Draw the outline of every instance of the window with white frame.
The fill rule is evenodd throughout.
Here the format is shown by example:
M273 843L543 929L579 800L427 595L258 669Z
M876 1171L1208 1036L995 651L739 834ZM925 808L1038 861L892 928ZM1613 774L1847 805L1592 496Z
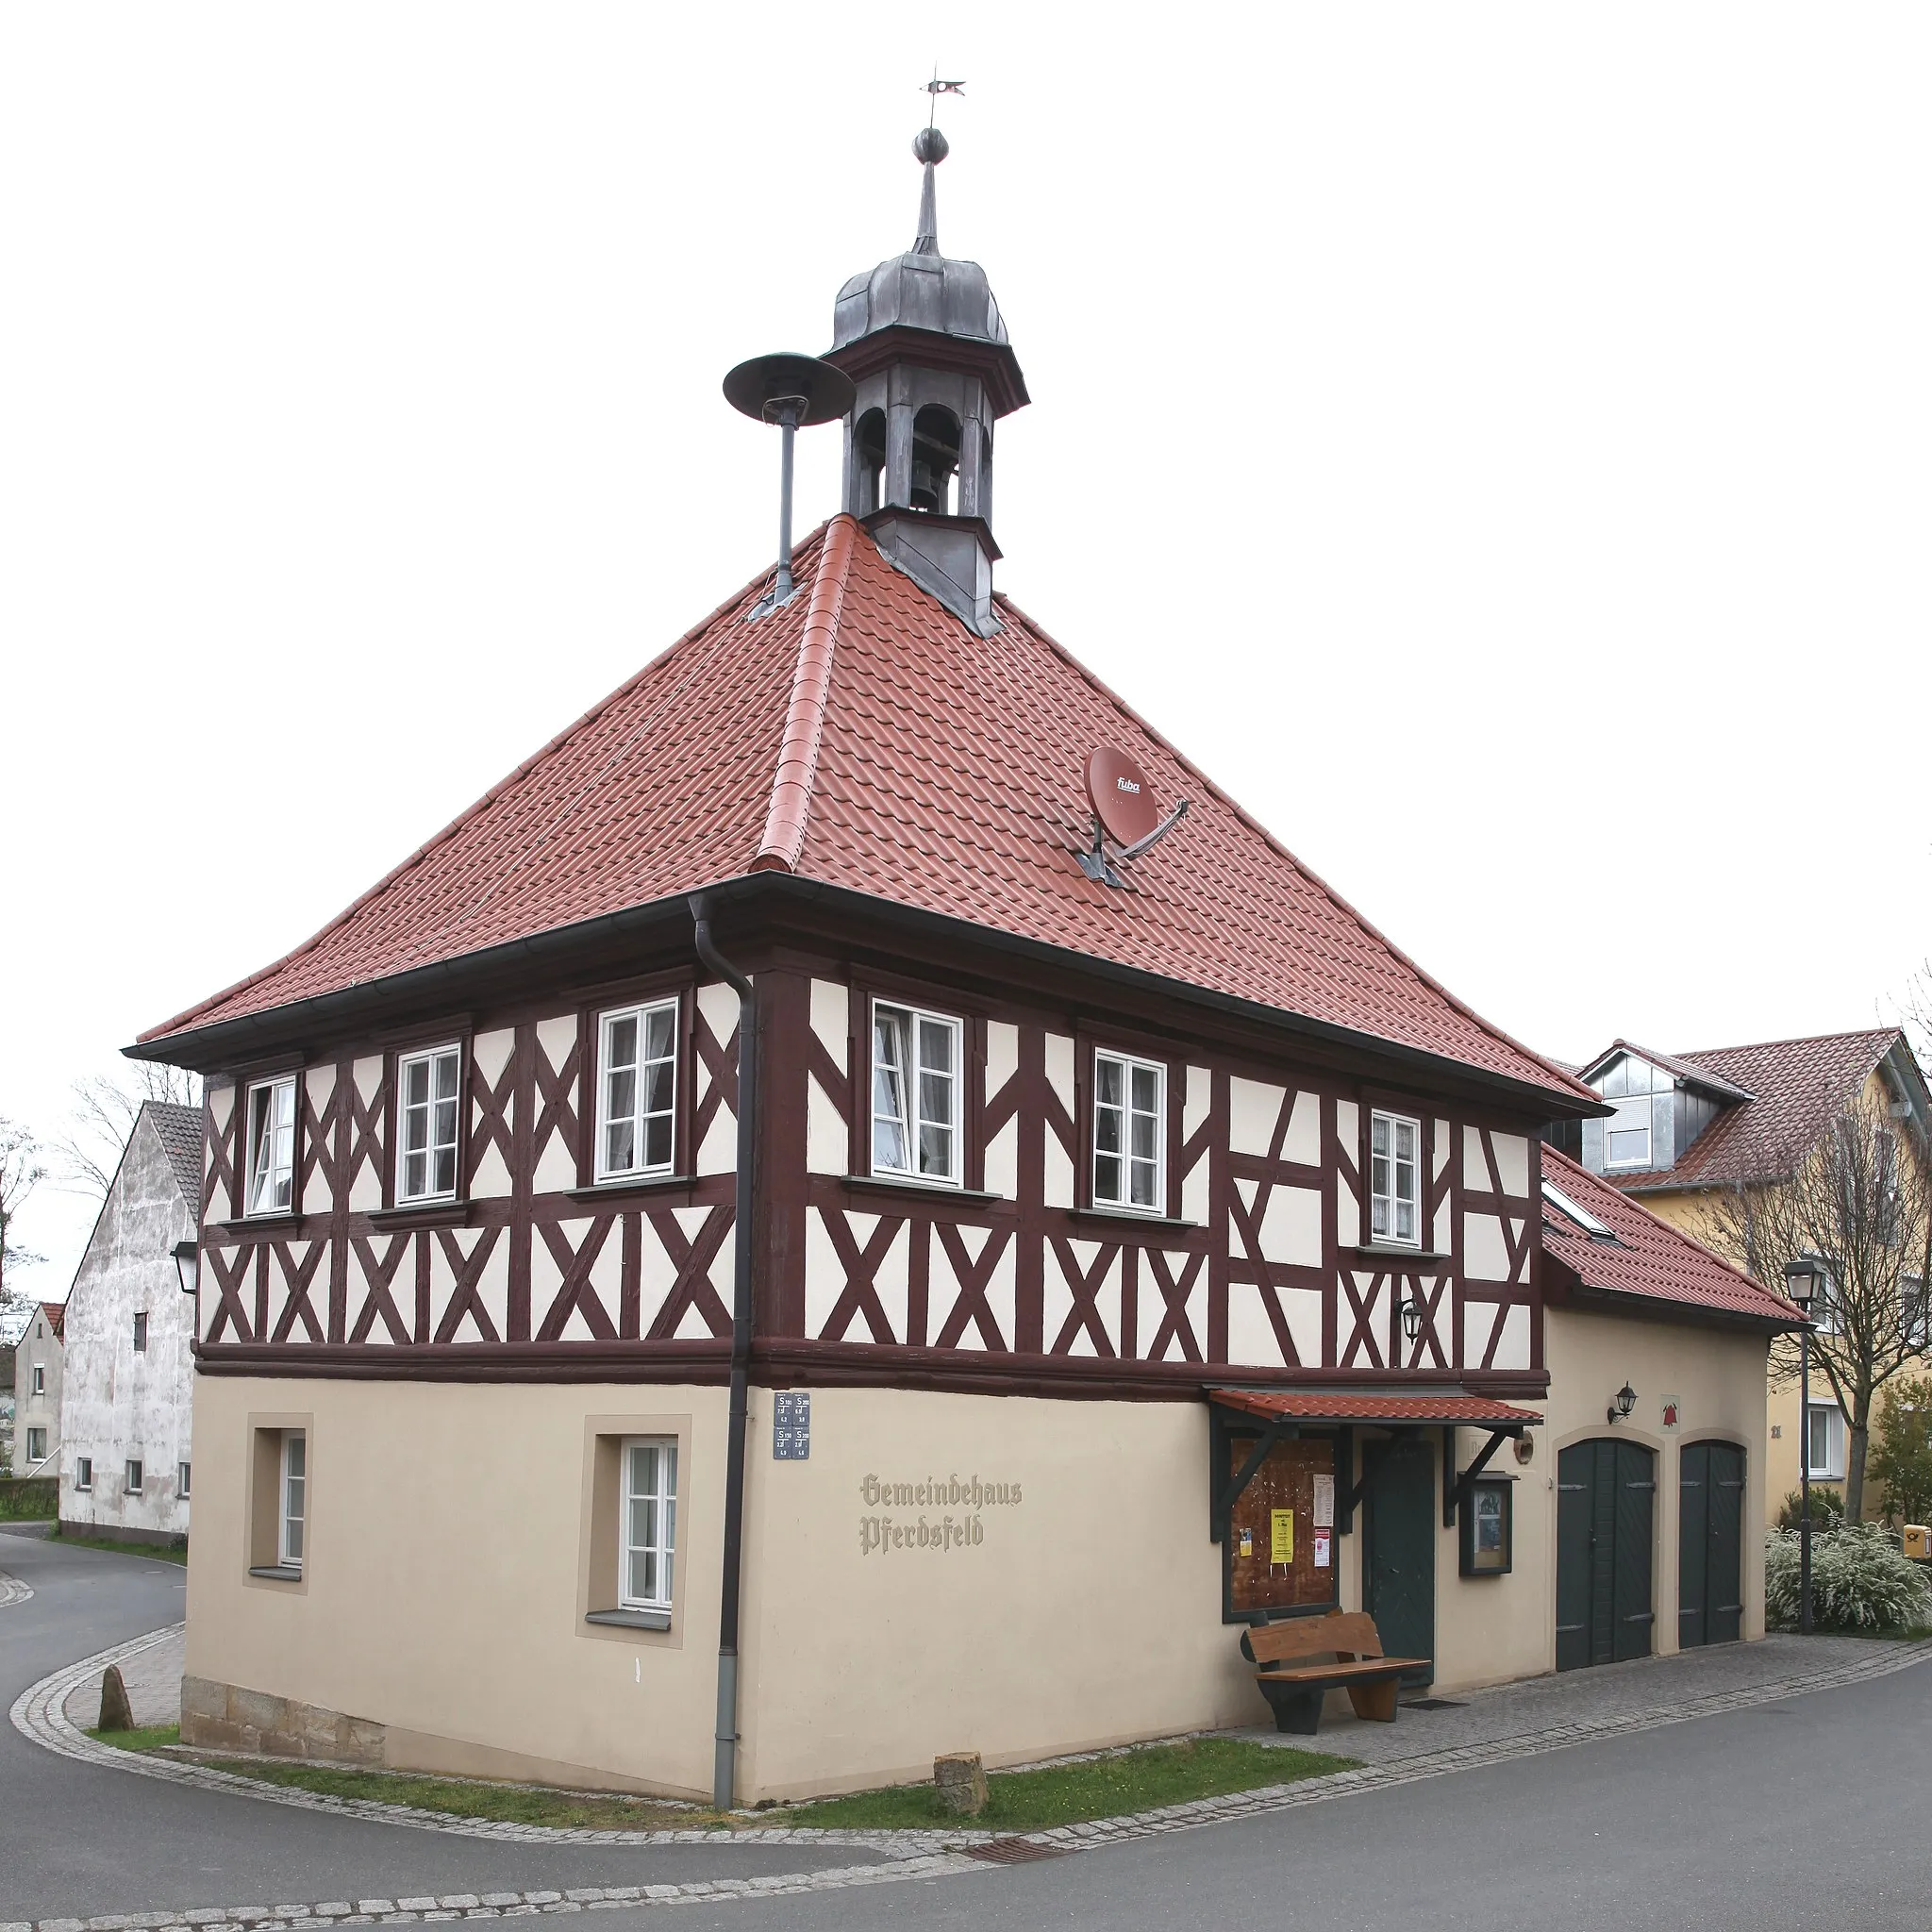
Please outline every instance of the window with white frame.
M258 1083L249 1089L247 1117L248 1128L246 1213L253 1215L289 1211L292 1204L295 1109L295 1081L292 1076Z
M619 1569L620 1605L625 1609L668 1611L672 1606L675 1543L677 1446L674 1440L628 1439L623 1444L624 1504L620 1532Z
M47 1455L47 1433L44 1427L30 1427L26 1432L26 1458L31 1470L31 1465L43 1461Z
M398 1062L398 1165L396 1199L402 1205L456 1198L461 1049L450 1045L403 1056Z
M1901 1333L1907 1346L1923 1351L1932 1342L1932 1311L1928 1309L1924 1280L1917 1274L1903 1274L1900 1278L1899 1295Z
M1094 1062L1092 1204L1150 1213L1164 1212L1166 1202L1164 1183L1166 1066L1111 1051L1096 1051Z
M1641 1170L1653 1166L1653 1107L1657 1097L1673 1095L1675 1086L1672 1078L1634 1055L1624 1054L1611 1063L1597 1082L1598 1091L1615 1107L1611 1117L1602 1123L1604 1156L1605 1170Z
M675 999L608 1011L600 1016L598 1131L596 1174L599 1180L670 1173L674 1162L678 1002Z
M192 1464L184 1460L177 1463L177 1495L184 1500L189 1500L191 1493Z
M93 1486L93 1474L92 1457L80 1457L75 1459L75 1490L84 1492L92 1492Z
M1420 1175L1421 1172L1421 1124L1418 1119L1379 1110L1371 1111L1370 1152L1371 1232L1374 1242L1421 1247Z
M1808 1474L1814 1480L1842 1480L1845 1474L1845 1430L1843 1414L1835 1404L1812 1404L1808 1409L1806 1444Z
M45 1394L45 1364L37 1363L33 1365L31 1393L35 1395Z
M142 1494L144 1485L144 1464L142 1458L127 1458L125 1467L125 1488L128 1494Z
M872 1173L958 1186L962 1179L960 1118L963 1029L960 1020L879 1000L873 1007L872 1066Z
M282 1567L299 1570L304 1558L306 1522L306 1433L291 1429L282 1435L279 1475L277 1560Z

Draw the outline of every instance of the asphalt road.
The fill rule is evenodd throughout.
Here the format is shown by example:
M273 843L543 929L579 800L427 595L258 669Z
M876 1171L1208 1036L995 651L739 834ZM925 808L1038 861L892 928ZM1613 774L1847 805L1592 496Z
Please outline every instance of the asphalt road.
M180 1787L66 1759L27 1740L3 1716L19 1692L60 1666L182 1618L185 1574L180 1566L0 1533L0 1567L31 1585L33 1599L0 1609L0 1922L211 1906L592 1885L671 1883L866 1863L872 1855L850 1847L584 1847L490 1841L340 1817Z
M1290 1811L1033 1864L743 1904L677 1906L675 1925L734 1932L910 1925L944 1929L1319 1927L1321 1932L1672 1927L1674 1932L1832 1927L1932 1928L1932 1666L1919 1666L1860 1685ZM462 1840L184 1790L62 1759L31 1744L0 1725L0 1920L211 1905L554 1886L664 1882L859 1862L854 1851L556 1848ZM0 1706L58 1665L179 1617L178 1568L0 1536L0 1566L27 1578L37 1596L0 1613ZM608 1932L667 1924L663 1910L607 1911L575 1923Z

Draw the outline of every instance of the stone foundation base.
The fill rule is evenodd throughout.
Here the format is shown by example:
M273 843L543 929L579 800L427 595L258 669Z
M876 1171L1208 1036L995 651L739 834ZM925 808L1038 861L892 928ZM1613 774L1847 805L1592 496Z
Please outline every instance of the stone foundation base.
M182 1679L180 1734L183 1743L214 1749L377 1767L385 1764L386 1727L380 1724L275 1696L190 1675Z

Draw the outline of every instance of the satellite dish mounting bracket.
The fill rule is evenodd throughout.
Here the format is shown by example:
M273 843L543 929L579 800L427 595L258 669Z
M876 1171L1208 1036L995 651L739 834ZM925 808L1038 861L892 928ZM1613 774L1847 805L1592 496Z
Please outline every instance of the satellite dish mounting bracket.
M1090 879L1124 891L1126 883L1112 867L1105 848L1106 834L1098 815L1093 819L1093 842L1091 848L1075 855L1083 871ZM1130 844L1120 848L1116 856L1123 860L1131 860L1148 850L1179 824L1190 810L1190 801L1184 799L1157 825L1143 837Z

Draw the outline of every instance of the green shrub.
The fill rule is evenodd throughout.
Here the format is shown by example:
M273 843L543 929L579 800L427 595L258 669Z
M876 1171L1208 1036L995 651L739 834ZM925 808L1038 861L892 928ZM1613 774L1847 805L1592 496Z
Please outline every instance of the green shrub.
M1868 1478L1883 1489L1887 1520L1896 1524L1925 1522L1932 1517L1932 1377L1903 1378L1884 1391L1867 1469Z
M1932 1622L1932 1579L1895 1547L1887 1532L1876 1524L1861 1524L1821 1533L1814 1527L1812 1541L1812 1598L1814 1628L1821 1630L1905 1629ZM1800 1619L1801 1538L1794 1532L1774 1529L1767 1534L1765 1593L1767 1622L1780 1628L1796 1628Z
M1813 1486L1810 1492L1810 1510L1814 1539L1821 1530L1835 1530L1842 1526L1844 1516L1843 1497L1837 1491ZM1801 1499L1798 1491L1788 1492L1780 1510L1777 1525L1781 1530L1798 1531L1801 1519Z
M58 1478L54 1476L10 1477L0 1480L0 1520L42 1520L55 1518L58 1506Z

